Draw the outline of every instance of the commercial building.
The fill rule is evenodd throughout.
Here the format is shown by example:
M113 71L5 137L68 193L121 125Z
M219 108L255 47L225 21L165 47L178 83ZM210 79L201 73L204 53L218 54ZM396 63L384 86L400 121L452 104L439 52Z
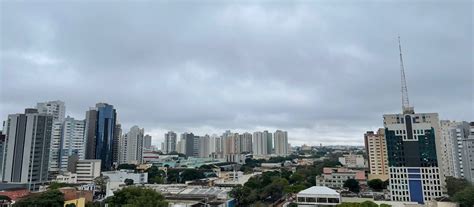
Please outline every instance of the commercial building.
M463 147L461 152L462 156L462 162L464 169L463 173L463 177L467 180L472 184L474 184L474 122L470 122L470 125L469 134L467 138L461 140L462 144Z
M274 134L274 144L275 154L278 155L284 156L289 154L288 151L288 135L287 131L285 131L277 130Z
M86 112L86 159L101 159L102 170L109 170L113 168L113 161L114 153L113 149L115 133L116 122L117 116L116 111L113 106L106 103L98 103L95 107Z
M116 124L114 129L113 146L113 161L114 165L118 164L119 163L120 143L121 140L123 135L122 134L122 129L121 124L117 123Z
M171 131L170 131L165 134L165 138L164 145L163 150L162 148L163 153L167 154L172 152L176 152L177 151L176 147L177 143L177 135L175 132Z
M192 133L185 133L181 134L181 147L182 153L183 153L187 156L191 156L198 157L199 155L199 136L196 136Z
M3 172L3 176L2 180L6 182L17 183L27 183L30 190L37 190L41 184L48 180L48 166L51 138L51 133L53 121L53 115L39 114L37 109L25 109L25 114L12 114L8 116L6 127L6 139L7 147L5 151Z
M128 133L125 134L122 138L122 140L119 149L120 147L120 154L122 158L121 158L119 162L121 163L139 164L143 162L142 158L143 154L143 147L144 129L137 126L133 126Z
M338 158L338 160L344 167L353 168L364 168L366 163L364 158L363 155L358 154L354 154L350 153L351 154L345 154L341 157Z
M77 183L93 183L94 179L100 176L101 174L101 160L91 160L85 159L87 160L78 160L75 165L76 167L74 172L71 173L77 173Z
M148 173L134 173L133 170L122 170L118 171L111 171L103 172L102 175L108 177L106 185L106 197L113 196L113 192L117 191L118 190L125 184L125 179L129 179L133 180L133 184L146 184L148 181Z
M385 137L384 133L384 129L380 128L376 133L369 131L365 133L364 138L365 148L367 153L368 159L368 165L370 173L369 176L369 180L376 179L387 180L389 176L388 172L388 168L387 151Z
M336 191L327 187L321 186L314 186L307 189L301 191L297 193L296 198L296 203L300 206L305 206L309 207L316 206L335 206L341 204L341 198L340 194Z
M56 121L61 123L64 121L65 117L65 103L62 101L56 100L58 101L49 101L45 102L37 103L37 107L38 113L43 114L53 115L53 121L56 122Z
M353 179L357 180L360 184L366 184L367 180L364 171L354 170L353 170L346 168L323 168L323 174L319 176L316 177L316 186L324 186L332 188L341 189L343 188L344 182L348 180L349 179Z
M146 134L143 139L143 147L144 151L147 150L151 150L152 148L152 137L150 135Z
M85 159L85 141L84 137L85 127L85 120L77 120L69 116L64 120L63 125L61 143L61 149L59 155L60 158L59 163L59 167L61 171L67 171L68 164L68 160L71 155L76 154L78 155L78 159Z

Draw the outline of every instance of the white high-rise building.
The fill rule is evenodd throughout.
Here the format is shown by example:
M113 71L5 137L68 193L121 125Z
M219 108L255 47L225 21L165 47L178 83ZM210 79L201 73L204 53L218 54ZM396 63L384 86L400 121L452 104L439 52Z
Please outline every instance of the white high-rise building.
M462 140L466 139L469 135L469 122L460 122L445 120L440 121L441 130L442 162L445 176L450 176L458 178L463 178L464 176L463 156L462 155L463 144Z
M74 154L77 154L79 159L81 160L85 159L85 120L77 120L73 118L68 116L63 123L63 127L61 148L60 155L60 171L67 171L69 155L70 156Z
M39 113L48 114L53 116L53 121L58 121L62 123L64 121L65 117L65 103L62 101L56 100L58 101L53 101L43 102L37 103L38 114Z
M242 137L240 138L241 144L241 151L247 153L251 153L252 151L252 134L247 132L244 133L240 135Z
M165 134L165 139L162 151L166 154L177 151L176 146L177 148L177 135L175 132L171 131L170 131Z
M50 155L49 158L49 165L48 169L50 176L54 177L54 175L58 174L60 169L60 156L61 146L63 122L57 121L53 121L53 123L51 133Z
M278 130L274 133L274 137L275 153L276 155L280 155L284 156L289 154L288 151L288 135L287 131L284 131Z
M133 126L128 133L126 133L123 137L122 135L122 140L120 143L120 156L119 154L120 163L129 163L138 164L142 163L143 157L143 145L144 129L137 126Z
M267 138L263 132L255 132L253 133L252 142L252 150L254 155L264 155L268 154L267 148L268 150L267 143L268 145Z
M211 153L210 145L211 141L211 139L209 135L204 135L206 136L203 136L198 139L199 141L199 157L208 158Z

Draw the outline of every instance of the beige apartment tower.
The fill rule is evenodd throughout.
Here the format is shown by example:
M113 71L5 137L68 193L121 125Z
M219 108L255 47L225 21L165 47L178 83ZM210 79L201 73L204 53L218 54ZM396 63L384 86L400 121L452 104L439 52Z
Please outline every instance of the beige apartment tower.
M370 173L368 176L368 180L375 179L380 179L384 181L389 178L388 169L387 150L386 143L384 135L384 129L380 128L376 133L369 131L364 134L364 138L365 146L368 157L368 162Z

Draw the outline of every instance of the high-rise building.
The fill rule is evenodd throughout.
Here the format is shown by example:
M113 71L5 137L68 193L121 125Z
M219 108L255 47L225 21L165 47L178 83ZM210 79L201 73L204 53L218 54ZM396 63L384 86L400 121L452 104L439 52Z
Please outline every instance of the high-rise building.
M260 132L254 132L253 136L252 141L253 154L258 155L264 155L271 154L273 150L272 141L272 134L265 130L266 131Z
M4 132L2 131L0 131L0 182L3 175L3 170L5 159L4 161L5 156L6 144L6 135L2 133Z
M186 156L190 156L195 157L199 156L199 137L194 135L193 133L185 133L181 134L181 145L182 143L181 149Z
M369 131L364 134L364 141L367 154L368 158L368 165L370 172L369 176L369 180L376 179L387 180L389 175L388 172L388 168L387 151L385 138L384 133L384 129L380 128L376 133Z
M232 133L228 135L222 140L224 141L224 145L223 152L224 156L232 154L240 154L241 152L241 136L237 133Z
M121 138L122 140L122 131L121 124L116 123L114 130L113 145L113 162L116 166L119 162L120 144L120 142Z
M267 152L268 154L272 154L273 152L273 144L272 133L271 133L266 130L264 131L263 132L264 137L266 137L267 143Z
M208 158L211 153L210 145L211 139L209 135L204 135L206 136L203 136L198 139L199 141L199 157Z
M253 134L246 132L240 135L241 147L240 147L242 152L249 153L253 152L252 151L252 135Z
M144 150L147 150L148 151L152 149L152 137L150 135L146 134L143 139L143 146Z
M113 167L113 159L114 153L113 149L114 141L114 137L117 116L116 111L113 106L106 103L98 103L95 107L90 109L86 114L86 159L101 159L102 170L111 170Z
M38 114L39 113L48 114L53 116L53 121L63 122L65 118L65 103L62 101L56 100L58 101L52 101L37 103Z
M64 119L63 125L61 146L59 164L60 171L67 171L69 157L75 154L78 156L78 159L85 159L85 141L84 137L85 129L85 120L77 120L69 116Z
M442 120L440 123L441 127L442 141L441 139L442 147L442 158L445 176L450 176L458 178L464 178L470 182L474 183L474 155L473 142L474 140L472 123L464 122L466 121L458 122L454 121Z
M63 122L59 121L53 121L51 137L50 153L49 160L49 170L48 168L50 178L52 178L56 176L59 172L60 168L60 156L62 137L63 126Z
M288 151L288 135L287 131L284 131L278 130L274 133L274 137L275 153L276 155L280 155L284 156L289 154Z
M139 164L143 163L142 162L143 154L143 145L144 129L137 126L133 126L128 133L126 133L123 137L123 141L121 147L120 145L120 150L123 155L124 155L122 160L120 160L120 163Z
M163 153L167 154L172 152L176 152L177 151L176 146L177 148L177 136L175 132L171 131L170 131L165 134L165 139L163 149L162 148Z
M53 121L53 116L45 114L40 114L37 109L26 109L24 114L13 114L9 115L6 127L6 141L8 146L6 150L3 171L3 176L2 180L7 182L28 183L30 189L34 190L38 189L40 185L48 180L48 167L51 138L51 133Z
M422 204L426 202L442 196L444 185L444 175L441 169L441 138L438 115L437 113L415 113L414 108L410 106L400 43L399 45L400 53L401 89L402 95L402 114L386 114L383 116L390 178L389 190L393 201L408 201L417 202Z

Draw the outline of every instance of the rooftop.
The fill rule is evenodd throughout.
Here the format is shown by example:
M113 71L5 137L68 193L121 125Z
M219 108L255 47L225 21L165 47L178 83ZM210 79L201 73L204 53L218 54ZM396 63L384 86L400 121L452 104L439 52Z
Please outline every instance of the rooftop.
M334 190L330 188L323 186L314 186L309 188L308 188L299 192L298 194L310 194L327 195L335 195L339 196L339 193L338 193Z

